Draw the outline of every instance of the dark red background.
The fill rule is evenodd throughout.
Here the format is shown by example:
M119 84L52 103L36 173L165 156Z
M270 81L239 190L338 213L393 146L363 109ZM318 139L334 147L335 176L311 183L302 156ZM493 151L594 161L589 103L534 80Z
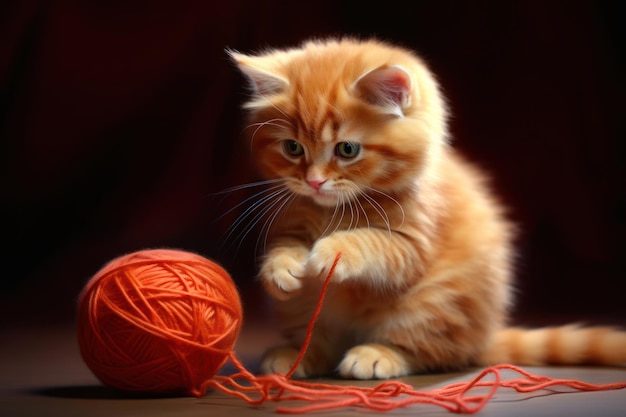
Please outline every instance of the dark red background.
M362 2L319 0L313 3L274 1L69 0L47 1L20 0L0 4L0 184L2 256L1 323L31 321L46 323L73 319L77 296L85 282L107 261L125 252L151 247L177 247L198 252L222 262L237 280L249 312L261 306L261 291L254 281L253 238L237 252L218 249L229 218L215 219L244 196L234 196L219 206L215 192L250 180L239 106L245 96L242 80L225 56L225 47L246 51L295 44L308 37L336 34L373 35L419 50L439 76L454 113L451 125L456 144L492 173L494 184L522 229L518 267L519 307L515 314L521 321L545 317L606 318L622 324L626 316L625 289L626 269L625 106L623 10L615 3L584 1L416 1L365 6Z

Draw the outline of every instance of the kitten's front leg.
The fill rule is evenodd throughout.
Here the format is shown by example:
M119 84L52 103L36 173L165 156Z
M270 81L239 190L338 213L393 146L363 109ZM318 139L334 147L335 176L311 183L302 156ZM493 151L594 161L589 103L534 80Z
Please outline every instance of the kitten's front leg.
M308 253L308 249L301 245L295 244L291 246L282 246L273 248L266 256L260 268L260 274L264 285L269 294L280 300L288 299L299 292L302 286L301 280L305 275L305 264Z
M368 280L374 284L383 284L388 287L405 283L407 279L417 278L420 267L415 263L419 258L416 248L406 239L397 233L386 230L370 228L365 228L349 231L340 231L318 240L314 245L309 254L306 263L306 275L325 277L329 272L338 254L341 253L341 259L334 270L333 281L340 282L351 279Z

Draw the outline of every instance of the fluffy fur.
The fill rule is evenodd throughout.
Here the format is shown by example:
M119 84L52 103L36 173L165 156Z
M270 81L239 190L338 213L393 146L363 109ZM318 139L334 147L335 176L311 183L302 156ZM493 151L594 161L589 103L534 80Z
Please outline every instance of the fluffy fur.
M254 159L269 188L258 194L256 203L246 210L237 224L247 221L261 225L259 241L265 250L259 273L265 288L276 300L278 315L288 344L266 352L261 371L286 373L297 356L322 283L337 253L342 252L310 348L296 375L302 377L338 371L342 377L363 379L395 377L417 372L508 362L523 364L562 363L592 363L617 364L626 362L626 333L608 329L567 327L533 330L506 328L511 299L512 240L515 228L506 220L501 206L491 195L483 175L448 146L447 109L436 80L420 58L408 50L374 40L334 39L308 42L297 48L246 55L232 51L230 55L250 82L252 96L245 106L250 116L249 137Z

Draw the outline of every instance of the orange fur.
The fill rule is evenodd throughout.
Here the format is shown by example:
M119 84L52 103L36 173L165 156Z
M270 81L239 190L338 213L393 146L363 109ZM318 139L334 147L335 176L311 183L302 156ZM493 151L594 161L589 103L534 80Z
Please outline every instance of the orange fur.
M596 362L603 363L625 363L626 333L610 330L565 328L536 330L506 329L507 312L511 304L511 275L513 227L506 219L499 203L492 197L483 175L449 146L446 122L448 112L436 81L422 60L408 50L372 40L343 39L308 42L299 48L271 51L255 56L231 52L231 56L250 81L253 94L246 106L250 115L250 142L261 175L276 182L254 207L260 213L250 219L262 223L260 240L267 243L259 274L266 289L275 299L288 345L269 351L261 365L264 372L287 372L304 337L305 328L319 294L321 282L338 252L342 253L317 326L311 348L296 375L305 376L338 370L342 376L357 378L388 378L426 370L454 368L505 361L523 364Z

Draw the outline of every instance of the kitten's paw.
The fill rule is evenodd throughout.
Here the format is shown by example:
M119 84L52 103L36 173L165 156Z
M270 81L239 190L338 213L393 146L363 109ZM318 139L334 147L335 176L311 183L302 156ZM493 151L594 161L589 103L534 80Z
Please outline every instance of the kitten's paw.
M347 352L338 369L341 376L348 379L387 379L407 375L411 372L409 363L399 351L391 347L379 344L368 344L354 347Z
M301 278L305 276L305 252L296 250L290 251L284 251L268 256L261 267L260 272L264 286L270 295L280 300L284 300L289 298L298 293L302 286Z
M261 362L260 368L260 372L264 374L272 374L276 373L285 375L290 371L299 355L299 351L291 347L278 347L269 350L264 356ZM307 360L303 360L297 367L294 372L293 376L297 378L305 378L311 374L305 366Z
M309 254L305 268L308 275L324 278L327 276L338 254L341 253L341 259L334 270L333 281L338 282L343 281L351 276L360 273L359 263L354 261L346 247L346 242L342 240L340 236L334 235L318 240L315 244Z

